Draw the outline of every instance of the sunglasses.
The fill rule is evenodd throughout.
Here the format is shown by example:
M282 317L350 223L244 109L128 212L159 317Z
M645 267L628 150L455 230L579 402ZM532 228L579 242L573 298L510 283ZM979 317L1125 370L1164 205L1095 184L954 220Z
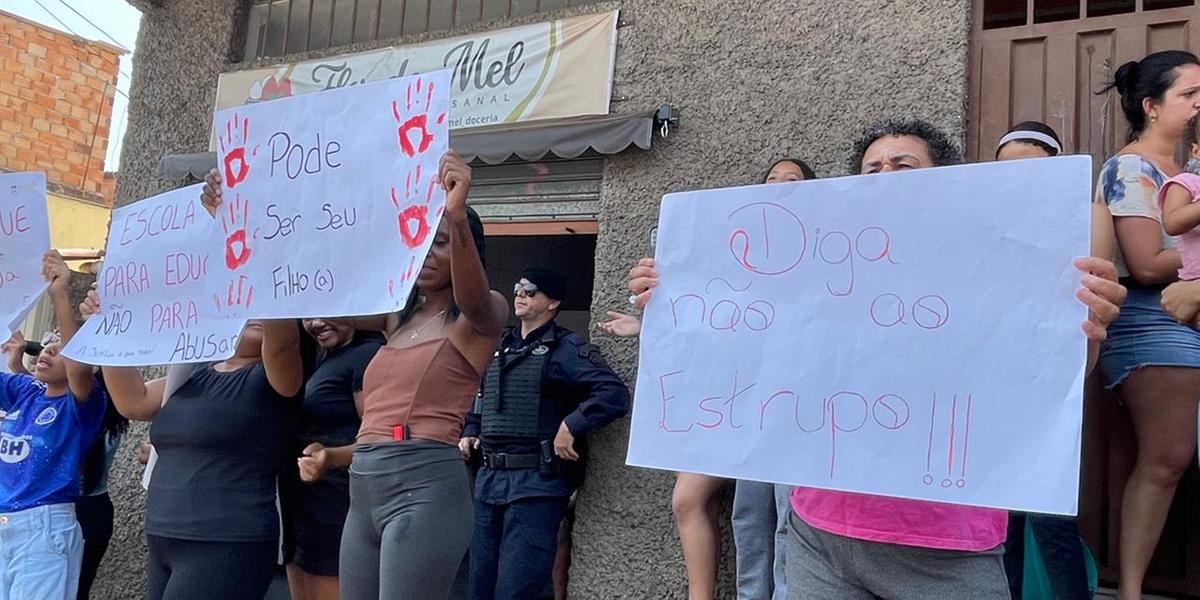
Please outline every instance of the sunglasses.
M522 297L526 296L531 297L535 295L539 290L536 284L530 283L522 283L518 282L514 286L513 292L514 296Z

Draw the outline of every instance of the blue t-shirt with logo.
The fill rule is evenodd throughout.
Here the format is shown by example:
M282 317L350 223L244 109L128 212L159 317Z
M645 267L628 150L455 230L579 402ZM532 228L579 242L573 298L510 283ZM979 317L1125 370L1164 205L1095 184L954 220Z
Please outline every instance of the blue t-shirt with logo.
M80 461L100 430L107 402L98 382L86 401L79 405L71 392L57 397L46 397L45 385L28 375L15 375L0 373L0 512L12 512L44 505L71 502L79 495L78 475Z

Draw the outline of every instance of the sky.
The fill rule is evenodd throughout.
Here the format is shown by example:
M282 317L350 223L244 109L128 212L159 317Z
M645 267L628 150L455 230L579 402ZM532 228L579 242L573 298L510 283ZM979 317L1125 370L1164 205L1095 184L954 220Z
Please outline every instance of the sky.
M115 96L108 148L106 152L105 171L118 171L121 145L128 124L127 113L127 98L132 70L132 57L142 14L124 0L0 0L0 9L64 32L126 48L131 52L120 57L120 71L118 75L118 91Z

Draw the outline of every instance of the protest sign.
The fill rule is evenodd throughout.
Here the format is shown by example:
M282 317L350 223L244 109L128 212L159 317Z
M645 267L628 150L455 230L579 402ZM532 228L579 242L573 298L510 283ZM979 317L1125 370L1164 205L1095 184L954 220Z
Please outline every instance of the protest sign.
M43 255L50 249L49 227L46 197L46 182L44 173L25 172L0 174L0 325L7 327L5 337L18 327L47 286L42 274Z
M215 122L224 204L217 213L224 242L223 258L208 287L221 313L266 318L364 315L394 311L403 306L435 234L446 202L438 177L438 164L448 145L447 113L449 72L443 71L287 98L217 112Z
M200 205L201 184L163 193L113 211L103 266L97 278L96 289L102 313L91 317L63 349L64 356L88 364L108 366L135 366L220 361L232 356L244 321L216 316L201 307L210 300L205 291L204 281L219 264L221 257L216 255L221 243L215 220Z
M1088 253L1090 157L1065 157L675 194L663 198L655 262L661 278L645 314L628 461L632 465L941 502L1066 514L1076 511L1086 344L1081 328L1087 310L1074 296L1080 278L1071 261Z

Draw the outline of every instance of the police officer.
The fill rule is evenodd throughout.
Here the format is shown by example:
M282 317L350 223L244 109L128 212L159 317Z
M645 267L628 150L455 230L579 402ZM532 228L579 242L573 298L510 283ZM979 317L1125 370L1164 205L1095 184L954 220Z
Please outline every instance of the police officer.
M529 600L538 598L548 584L554 566L559 528L574 490L582 482L585 436L627 413L629 390L604 362L597 347L582 340L580 336L554 322L566 289L565 276L551 268L526 267L514 289L515 315L521 324L506 331L484 378L476 412L469 416L460 448L466 456L479 451L483 460L476 479L475 529L470 552L471 597L475 600Z

